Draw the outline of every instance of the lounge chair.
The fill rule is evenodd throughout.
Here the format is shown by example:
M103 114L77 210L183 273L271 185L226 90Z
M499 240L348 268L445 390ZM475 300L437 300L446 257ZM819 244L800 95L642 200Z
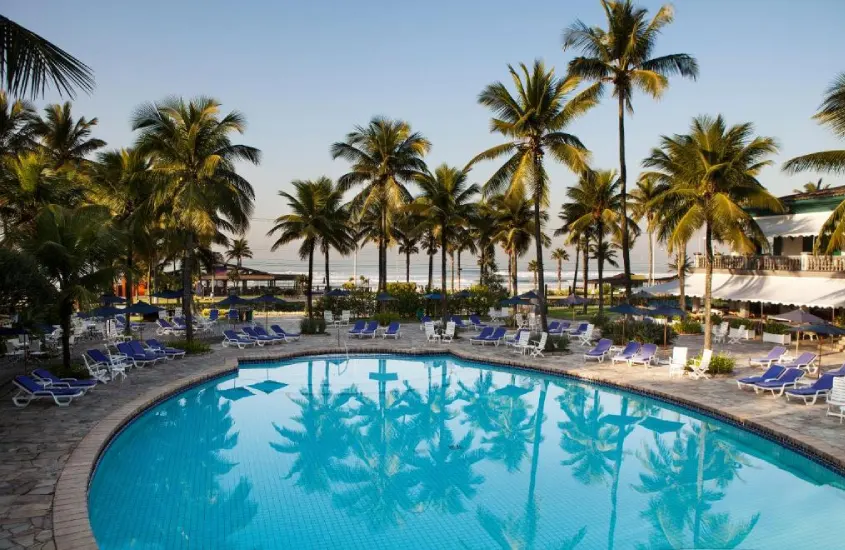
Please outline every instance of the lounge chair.
M726 321L721 323L720 327L714 327L713 330L714 341L718 343L724 343L728 334L729 330L729 323Z
M348 332L348 336L356 336L362 332L366 326L366 321L362 320L358 320ZM277 324L272 327L275 332Z
M128 344L134 353L138 356L144 355L145 359L153 362L154 363L166 359L166 357L149 348L145 347L140 341L134 340L128 342Z
M223 337L222 346L225 347L237 346L239 349L243 349L247 346L255 346L256 342L244 336L236 334L233 330L223 330Z
M532 347L529 340L530 332L526 330L523 330L519 332L516 342L511 346L516 350L523 354L531 350Z
M480 330L488 326L487 324L483 323L477 315L470 315L469 318L471 326L476 330Z
M455 334L457 325L453 321L447 322L446 328L441 337L441 341L444 343L453 341Z
M752 388L756 383L771 380L775 380L781 376L786 370L785 368L779 365L771 365L763 374L756 376L752 376L740 378L736 380L739 389Z
M437 334L435 330L433 322L427 322L424 326L425 334L427 343L433 341L440 342L441 338L441 335Z
M156 339L148 339L146 342L150 349L168 359L182 358L187 353L183 350L176 348L165 346Z
M282 343L285 339L280 335L276 335L270 334L261 326L256 325L252 327L257 335L266 337L271 340L267 340L271 343Z
M245 337L256 343L257 347L262 347L266 344L276 343L276 340L269 337L263 337L257 334L252 327L244 326L241 330L247 336Z
M164 319L157 319L157 323L158 327L156 330L156 334L160 336L176 334L180 334L184 333L185 329L184 327L179 327L175 326Z
M356 335L360 338L369 337L374 339L376 335L379 325L378 321L368 321L364 329Z
M708 349L704 349L700 358L693 360L688 374L691 379L699 379L703 378L707 379L710 377L709 370L709 366L712 359L712 350Z
M593 338L594 329L594 325L588 324L583 332L579 332L573 333L573 336L577 336L578 340L577 344L581 346L587 346L591 345Z
M781 366L788 368L798 368L807 370L807 372L811 374L816 372L819 368L814 364L817 358L816 354L809 352L803 352L798 357L787 362L777 363Z
M530 355L533 357L544 357L544 353L547 342L548 336L548 332L542 332L539 340L531 342L529 346Z
M578 336L587 330L589 323L581 323L575 327L570 326L568 330L569 333L574 336Z
M25 375L17 375L13 380L14 386L19 390L12 398L14 405L20 408L26 407L32 401L38 399L52 399L56 405L63 407L70 405L73 399L84 395L85 391L80 388L58 387L50 387L40 384L30 377Z
M514 347L519 340L522 332L528 332L527 329L518 329L515 333L508 335L504 336L502 340L506 347Z
M214 323L219 319L219 310L215 309L211 309L209 312L209 316L208 318L209 322Z
M124 342L116 344L117 351L123 356L126 357L127 362L133 366L138 367L143 367L149 364L157 362L158 358L154 353L151 358L146 352L136 352L134 348L130 345L130 342Z
M675 346L673 350L672 356L669 363L669 377L676 376L683 376L686 369L687 363L688 347L679 347Z
M86 392L93 388L98 384L98 380L90 379L60 378L47 369L35 369L31 374L37 378L40 383L46 387L60 387L81 389Z
M493 343L498 347L500 343L504 341L505 336L507 333L507 328L503 327L496 327L493 333L488 340Z
M737 344L744 339L748 340L748 330L744 327L736 327L734 328L730 328L727 338L729 344Z
M469 338L471 345L477 343L485 344L493 333L494 329L491 327L484 327L478 335Z
M561 336L566 333L571 325L569 322L552 321L548 326L548 332L550 336Z
M757 383L753 386L755 393L764 393L770 391L774 397L782 395L786 389L795 387L797 381L805 375L805 371L799 368L790 367L779 377L775 380L762 381Z
M824 374L810 386L806 387L786 389L784 393L788 401L793 397L802 399L806 405L814 405L819 398L827 398L833 387L833 382L836 376L829 374Z
M612 344L612 340L604 338L599 340L595 347L589 350L584 353L584 360L595 359L599 362L602 362L609 353Z
M641 365L649 367L656 361L657 345L652 343L646 343L641 346L637 353L628 360L628 366Z
M301 333L294 333L285 331L281 326L275 324L270 327L276 335L282 338L286 342L299 341L301 337Z
M472 327L472 325L465 323L458 315L452 315L451 318L451 322L454 323L456 329L468 329Z
M350 322L351 318L351 312L348 310L343 310L341 316L341 320L337 323L342 326L348 326Z
M420 319L420 330L425 330L425 327L426 323L432 323L433 325L433 321L430 316L426 315L423 315Z
M394 321L389 324L387 328L383 334L383 339L390 338L398 339L402 336L400 330L401 326L399 322Z
M621 352L613 356L611 360L614 365L618 362L622 362L627 363L632 357L636 355L640 348L640 344L634 341L630 341Z
M749 360L749 365L754 366L761 366L768 368L775 362L777 362L787 351L785 347L779 346L774 346L765 357L753 358Z
M827 407L826 416L834 416L840 418L840 425L845 417L845 377L837 376L832 380L832 388L827 397Z
M110 351L108 356L98 349L88 349L83 357L90 373L98 380L105 383L107 379L113 380L120 376L127 378L126 369L131 366L126 356L122 354L111 354ZM96 373L101 373L104 368L109 378L105 379Z

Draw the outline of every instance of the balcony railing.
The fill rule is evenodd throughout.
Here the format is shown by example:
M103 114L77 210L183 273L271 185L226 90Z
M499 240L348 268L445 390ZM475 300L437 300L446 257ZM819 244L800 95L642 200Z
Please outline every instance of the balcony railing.
M811 255L791 256L781 256L759 255L745 256L715 255L713 265L714 269L757 271L804 271L827 272L845 271L845 256L815 256ZM705 269L705 257L697 253L694 257L694 267L698 269Z

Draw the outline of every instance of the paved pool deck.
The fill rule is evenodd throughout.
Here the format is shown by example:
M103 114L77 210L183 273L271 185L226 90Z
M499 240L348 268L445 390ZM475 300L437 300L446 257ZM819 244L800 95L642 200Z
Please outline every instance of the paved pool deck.
M9 548L56 549L96 548L88 520L86 500L87 487L93 464L103 445L126 421L161 397L178 391L185 386L236 368L237 360L316 353L360 353L389 351L415 353L450 351L460 357L580 377L645 393L715 412L773 437L785 436L789 443L817 455L837 467L845 467L845 426L825 414L825 404L810 406L738 390L732 378L761 371L748 366L748 357L763 355L772 345L753 342L716 347L732 354L738 360L735 374L708 380L669 379L666 367L643 368L582 361L583 348L574 345L570 353L531 359L496 346L473 346L464 338L449 344L428 344L417 325L406 326L400 340L349 340L341 334L339 346L336 335L303 337L302 342L244 350L215 347L213 353L131 371L129 379L101 386L69 407L61 408L39 401L22 410L12 406L9 392L0 396L0 550ZM702 346L703 338L682 336L675 344L688 346L693 356ZM825 354L824 365L830 369L845 362L845 354ZM815 350L814 344L809 343L801 349Z

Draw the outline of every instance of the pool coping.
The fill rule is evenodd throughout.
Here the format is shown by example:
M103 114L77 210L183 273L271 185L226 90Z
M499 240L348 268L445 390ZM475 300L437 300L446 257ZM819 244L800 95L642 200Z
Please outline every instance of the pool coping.
M221 365L212 367L155 388L138 398L120 407L101 420L87 433L76 447L62 470L56 488L52 505L54 543L57 550L98 549L89 520L88 491L90 482L100 457L112 440L130 423L141 414L162 401L199 384L237 371L240 364L259 363L292 359L300 357L329 355L354 356L381 354L420 356L451 356L461 359L574 379L611 388L619 389L682 407L751 432L779 444L845 476L845 458L836 454L837 450L814 437L803 435L799 439L763 421L734 414L698 401L653 389L603 378L600 373L547 368L522 356L492 358L458 349L405 348L375 347L349 353L345 348L325 347L228 359Z

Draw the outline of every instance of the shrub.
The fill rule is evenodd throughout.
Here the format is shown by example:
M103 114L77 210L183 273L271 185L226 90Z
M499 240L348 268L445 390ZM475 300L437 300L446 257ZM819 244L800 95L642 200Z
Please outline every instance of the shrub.
M338 297L328 297L324 296L315 301L314 308L314 312L321 312L324 310L331 310L337 312L348 310L352 313L353 317L367 317L374 311L375 305L375 295L367 289L353 289L348 296Z
M779 335L788 334L790 331L790 327L785 324L772 321L767 321L763 328L764 332L771 334Z
M554 352L558 352L563 353L569 351L570 341L568 335L561 335L559 336L551 336L547 339L546 346L544 351Z
M621 320L615 322L609 323L606 328L602 330L602 337L611 339L615 345L623 345L629 341L635 341L641 343L652 343L662 345L664 341L664 326L656 323L648 323L640 321L629 321L626 328ZM666 341L667 345L671 345L678 334L674 330L670 325L666 332Z
M720 314L716 313L711 313L711 323L713 326L720 325L723 321L722 317Z
M735 367L736 362L734 358L722 353L717 353L712 356L709 367L709 373L714 374L729 374L733 372ZM693 358L687 361L687 367L691 367L693 363ZM701 354L695 359L696 363L701 358Z
M729 328L746 328L752 330L755 328L756 323L749 319L738 318L734 318L729 320Z
M387 302L386 309L398 318L411 318L415 317L416 313L423 305L423 299L417 290L417 285L414 283L406 283L397 282L393 283L387 283L386 290L395 300Z
M471 294L468 298L464 299L464 303L466 307L471 313L486 314L491 307L498 307L501 300L507 296L507 295L500 286L491 287L482 285L475 285L466 290Z
M196 355L208 353L211 351L211 347L209 343L197 340L190 342L186 340L174 340L166 343L166 346L184 350L187 355Z
M611 321L610 317L603 313L598 313L590 318L589 322L604 333L605 329L614 321Z
M401 318L400 314L389 312L384 313L377 313L372 316L373 320L378 321L380 326L388 326L391 322L400 320Z
M701 334L703 330L701 322L691 319L682 319L672 324L671 326L673 330L680 334Z
M325 333L326 324L324 319L320 317L316 317L312 319L305 318L300 321L300 330L302 334L321 334Z

